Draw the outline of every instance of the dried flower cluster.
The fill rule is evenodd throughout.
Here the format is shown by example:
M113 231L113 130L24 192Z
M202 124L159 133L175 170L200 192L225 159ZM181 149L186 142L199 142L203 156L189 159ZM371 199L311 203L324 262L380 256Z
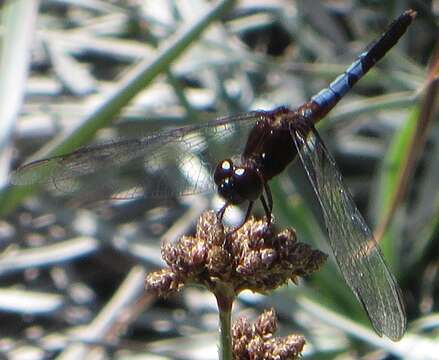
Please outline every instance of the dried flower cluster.
M245 318L241 318L234 322L232 327L233 349L233 356L234 360L254 359L274 360L295 359L299 358L305 344L304 337L297 335L291 335L281 338L277 338L273 335L277 328L277 324L276 315L274 309L270 309L260 315L252 326Z
M166 244L162 246L162 257L170 267L148 275L146 282L146 289L161 295L177 290L186 283L193 283L202 284L215 293L216 289L220 283L223 290L225 284L235 295L245 289L263 293L276 288L290 280L296 282L298 276L307 275L317 270L323 264L327 257L324 253L313 249L308 245L297 241L295 230L287 229L275 235L264 220L249 219L241 228L236 231L225 229L213 211L205 211L199 220L195 237L183 236L176 244Z

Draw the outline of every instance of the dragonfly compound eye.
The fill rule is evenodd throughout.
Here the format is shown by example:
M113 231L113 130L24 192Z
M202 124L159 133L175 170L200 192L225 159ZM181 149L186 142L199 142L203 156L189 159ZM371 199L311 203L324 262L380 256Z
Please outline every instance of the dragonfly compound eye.
M223 160L215 169L214 179L217 186L219 195L223 197L228 203L236 205L244 202L245 201L253 201L260 197L263 187L262 180L256 170L250 167L238 167L234 166L231 160Z
M226 159L222 161L221 161L217 166L214 173L214 180L216 185L218 186L227 179L229 179L233 174L233 164L231 160L230 159Z
M226 178L219 184L218 185L218 191L219 195L225 199L229 204L237 205L243 203L246 199L240 195L236 188L234 181L232 178Z
M234 184L235 191L239 194L239 196L249 201L253 201L259 198L262 192L263 188L263 181L261 177L258 173L254 168L235 168L232 179Z

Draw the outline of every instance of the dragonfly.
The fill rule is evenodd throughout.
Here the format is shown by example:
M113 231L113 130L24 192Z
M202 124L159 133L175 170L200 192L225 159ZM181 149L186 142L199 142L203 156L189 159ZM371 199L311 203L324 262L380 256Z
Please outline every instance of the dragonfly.
M11 183L17 185L45 184L62 193L88 189L90 196L101 192L115 199L139 198L155 198L192 194L215 189L225 201L224 206L217 212L221 221L227 206L248 203L246 218L250 216L254 203L260 200L269 223L272 217L273 201L268 182L281 173L291 163L299 157L320 204L328 235L328 241L336 262L345 281L365 310L376 332L396 341L402 338L406 327L406 317L404 304L399 286L388 268L378 245L370 229L343 183L341 174L334 160L315 128L315 124L325 117L340 100L400 39L416 16L416 11L407 10L391 23L386 31L366 48L343 73L307 102L293 109L281 107L268 111L254 111L238 115L219 118L210 122L159 131L137 138L116 140L84 147L68 154L35 161L21 166L11 175ZM245 145L240 153L230 154L236 147L223 144L234 139L241 145L246 137ZM219 161L221 152L229 153ZM111 175L116 171L120 172L118 177Z

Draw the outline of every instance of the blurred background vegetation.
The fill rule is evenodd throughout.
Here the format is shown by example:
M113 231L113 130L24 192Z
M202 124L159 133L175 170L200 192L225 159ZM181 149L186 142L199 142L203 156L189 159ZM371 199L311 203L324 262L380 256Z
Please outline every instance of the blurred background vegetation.
M73 151L77 147L97 140L137 136L163 128L201 122L220 116L282 105L297 106L321 89L346 68L370 41L376 38L394 18L410 7L419 12L416 20L396 47L362 80L318 127L324 140L334 156L360 210L377 234L386 258L401 287L406 304L409 323L407 335L397 344L376 336L360 305L345 285L332 262L327 263L324 270L298 287L291 285L265 297L244 293L235 305L234 316L245 315L253 319L265 308L274 306L279 314L282 334L303 333L307 340L304 357L312 359L439 358L439 246L439 132L437 110L438 43L439 1L329 1L245 0L241 1L67 0L12 0L1 3L0 126L0 351L2 358L21 359L136 358L217 359L217 313L213 296L196 287L161 301L142 291L145 273L162 266L159 249L160 241L172 240L192 231L198 216L204 209L220 207L215 193L171 199L166 203L144 199L112 202L96 207L78 205L74 196L55 196L44 188L8 186L8 173L27 160ZM273 183L275 217L277 226L294 226L301 241L309 242L328 252L318 204L299 163L294 165ZM232 222L243 216L243 209L233 209L228 219Z

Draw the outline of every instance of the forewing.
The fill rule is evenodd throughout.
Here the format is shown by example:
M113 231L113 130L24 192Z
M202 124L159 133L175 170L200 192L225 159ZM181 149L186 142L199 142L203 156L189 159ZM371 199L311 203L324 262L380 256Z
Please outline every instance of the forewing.
M142 197L151 198L163 198L203 192L212 189L213 183L212 179L213 169L222 156L227 157L234 155L231 151L237 151L245 145L245 136L262 113L255 112L231 117L220 118L204 124L182 127L158 132L136 139L123 139L81 148L69 154L31 162L17 169L11 176L11 183L18 185L45 184L55 191L62 193L80 192L98 197L98 200L109 197L119 199Z
M380 336L385 335L394 340L399 340L403 335L406 325L406 318L404 306L399 287L386 265L378 245L372 233L343 184L341 175L335 162L314 128L306 136L296 129L291 130L293 139L306 172L320 203L329 237L329 243L343 277L366 311L375 329Z

